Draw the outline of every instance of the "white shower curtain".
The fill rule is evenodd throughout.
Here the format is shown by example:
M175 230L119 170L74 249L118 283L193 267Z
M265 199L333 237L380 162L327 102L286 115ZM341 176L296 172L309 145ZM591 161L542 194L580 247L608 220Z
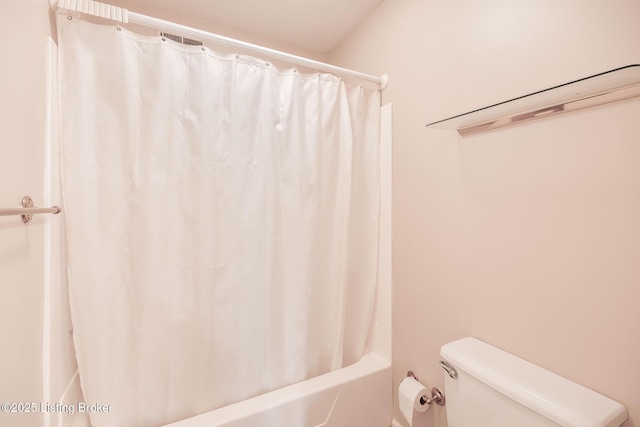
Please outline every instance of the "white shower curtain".
M379 93L376 89L349 85L331 75L279 70L262 60L238 55L224 56L200 47L188 46L63 16L58 22L63 191L68 233L70 294L77 359L85 402L110 405L110 412L90 414L93 427L155 426L191 416L348 365L361 357L372 316L377 275Z

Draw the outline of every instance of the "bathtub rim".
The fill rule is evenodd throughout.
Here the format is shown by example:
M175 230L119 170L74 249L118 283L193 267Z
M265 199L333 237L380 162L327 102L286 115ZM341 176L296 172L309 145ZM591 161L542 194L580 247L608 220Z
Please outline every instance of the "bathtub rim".
M367 377L375 375L391 374L391 361L378 353L372 352L365 355L356 363L334 371L241 401L188 418L164 425L163 427L182 427L221 426L239 421L276 408L298 401ZM388 392L391 396L391 386Z

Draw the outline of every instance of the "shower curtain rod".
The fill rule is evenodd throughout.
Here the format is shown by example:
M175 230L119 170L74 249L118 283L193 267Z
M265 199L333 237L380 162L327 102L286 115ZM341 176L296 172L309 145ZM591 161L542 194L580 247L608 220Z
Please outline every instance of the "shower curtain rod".
M228 46L259 54L274 59L320 71L324 71L341 76L347 76L377 84L380 90L385 89L388 83L388 75L384 74L380 77L367 74L279 51L212 33L156 18L129 11L123 8L91 0L58 0L57 9L64 9L95 16L122 23L132 23L170 32L177 32L198 39L212 41L222 45Z

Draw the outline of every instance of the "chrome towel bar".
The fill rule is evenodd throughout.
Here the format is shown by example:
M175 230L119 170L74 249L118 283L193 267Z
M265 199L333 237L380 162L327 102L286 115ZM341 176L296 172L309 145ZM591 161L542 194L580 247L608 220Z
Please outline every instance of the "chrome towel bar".
M28 223L32 218L33 214L42 214L46 213L57 214L62 211L61 207L57 206L53 206L49 208L41 208L34 206L33 201L29 196L24 196L21 202L21 208L0 208L0 216L15 215L21 215L23 223Z

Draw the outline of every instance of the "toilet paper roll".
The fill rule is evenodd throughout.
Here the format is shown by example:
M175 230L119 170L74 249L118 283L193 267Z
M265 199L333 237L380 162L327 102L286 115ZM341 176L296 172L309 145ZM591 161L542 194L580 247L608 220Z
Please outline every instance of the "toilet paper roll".
M427 410L430 404L421 404L420 400L422 396L428 396L430 395L425 386L412 377L407 377L399 384L399 408L401 412L411 426L413 422L414 411L423 412Z

